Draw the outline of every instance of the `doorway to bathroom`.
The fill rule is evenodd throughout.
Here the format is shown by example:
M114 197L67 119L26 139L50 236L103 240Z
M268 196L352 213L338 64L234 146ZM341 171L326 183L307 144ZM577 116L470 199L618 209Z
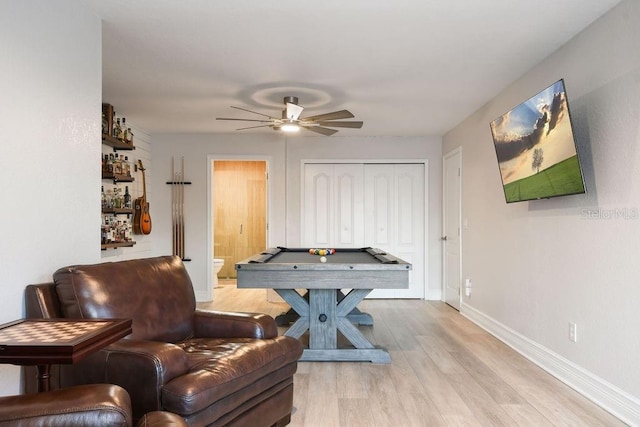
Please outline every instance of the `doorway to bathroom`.
M216 275L220 283L234 283L236 276L235 263L266 249L268 226L267 210L268 165L266 160L233 159L217 160L211 162L211 200L212 248L213 256L210 261L211 265L213 288L216 284L214 259L224 260L224 263Z

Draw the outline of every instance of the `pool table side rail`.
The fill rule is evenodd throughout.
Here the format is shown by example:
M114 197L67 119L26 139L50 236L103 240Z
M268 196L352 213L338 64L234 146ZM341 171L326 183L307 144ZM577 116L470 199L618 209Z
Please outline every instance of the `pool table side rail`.
M405 269L387 270L374 269L364 270L355 270L350 273L345 270L333 270L329 271L317 270L298 270L292 275L293 270L275 269L258 269L254 270L248 269L238 269L237 274L237 288L304 289L407 289L409 281L409 270Z

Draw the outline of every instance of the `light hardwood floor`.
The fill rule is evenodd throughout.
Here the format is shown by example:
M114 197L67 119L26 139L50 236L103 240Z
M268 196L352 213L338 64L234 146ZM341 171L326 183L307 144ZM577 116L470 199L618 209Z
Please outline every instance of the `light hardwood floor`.
M354 362L300 362L294 380L294 410L290 427L467 426L619 426L626 425L533 364L442 302L416 300L366 300L358 307L374 317L374 326L361 326L360 330L374 343L388 349L393 361L388 365ZM214 290L215 301L208 303L198 303L199 307L222 310L261 312L276 316L289 308L286 304L267 302L266 290L238 289L233 284L220 286Z

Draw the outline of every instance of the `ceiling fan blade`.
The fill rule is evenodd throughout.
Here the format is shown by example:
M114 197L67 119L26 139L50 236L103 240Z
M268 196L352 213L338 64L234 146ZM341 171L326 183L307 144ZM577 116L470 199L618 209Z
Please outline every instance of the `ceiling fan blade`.
M274 117L261 113L250 110L240 107L231 106L231 108L232 108L248 112L266 117L272 119L274 119Z
M301 120L307 121L311 121L316 122L331 120L351 118L356 117L352 113L347 110L343 110L334 112L308 117Z
M301 126L306 129L326 136L330 136L339 131L336 130L318 126Z
M220 120L239 121L247 121L256 122L269 123L272 121L268 120L264 120L250 119L232 118L216 118L216 120Z
M291 103L287 102L286 105L286 118L289 119L293 120L297 120L304 109L304 108L296 104Z
M247 127L236 129L237 130L244 130L257 128L266 127L272 127L275 125L260 125L256 126L253 126Z
M324 126L334 127L355 128L360 128L364 125L362 121L330 121L328 122L318 122L319 125Z

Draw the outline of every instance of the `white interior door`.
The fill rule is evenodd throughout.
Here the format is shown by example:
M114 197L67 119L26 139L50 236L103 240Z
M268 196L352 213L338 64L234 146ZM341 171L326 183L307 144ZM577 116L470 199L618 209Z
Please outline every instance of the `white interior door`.
M443 233L442 238L444 249L443 266L444 286L444 293L443 298L446 303L459 310L461 301L461 152L459 148L444 156L443 163Z
M352 163L344 164L308 163L304 165L302 247L378 247L413 264L408 290L374 290L369 298L424 298L425 286L425 226L426 222L425 207L425 164L376 164Z
M364 171L364 214L364 219L366 246L380 248L412 264L412 270L409 275L409 289L377 289L370 294L368 298L424 298L425 268L424 260L425 256L425 172L424 164L366 164Z

